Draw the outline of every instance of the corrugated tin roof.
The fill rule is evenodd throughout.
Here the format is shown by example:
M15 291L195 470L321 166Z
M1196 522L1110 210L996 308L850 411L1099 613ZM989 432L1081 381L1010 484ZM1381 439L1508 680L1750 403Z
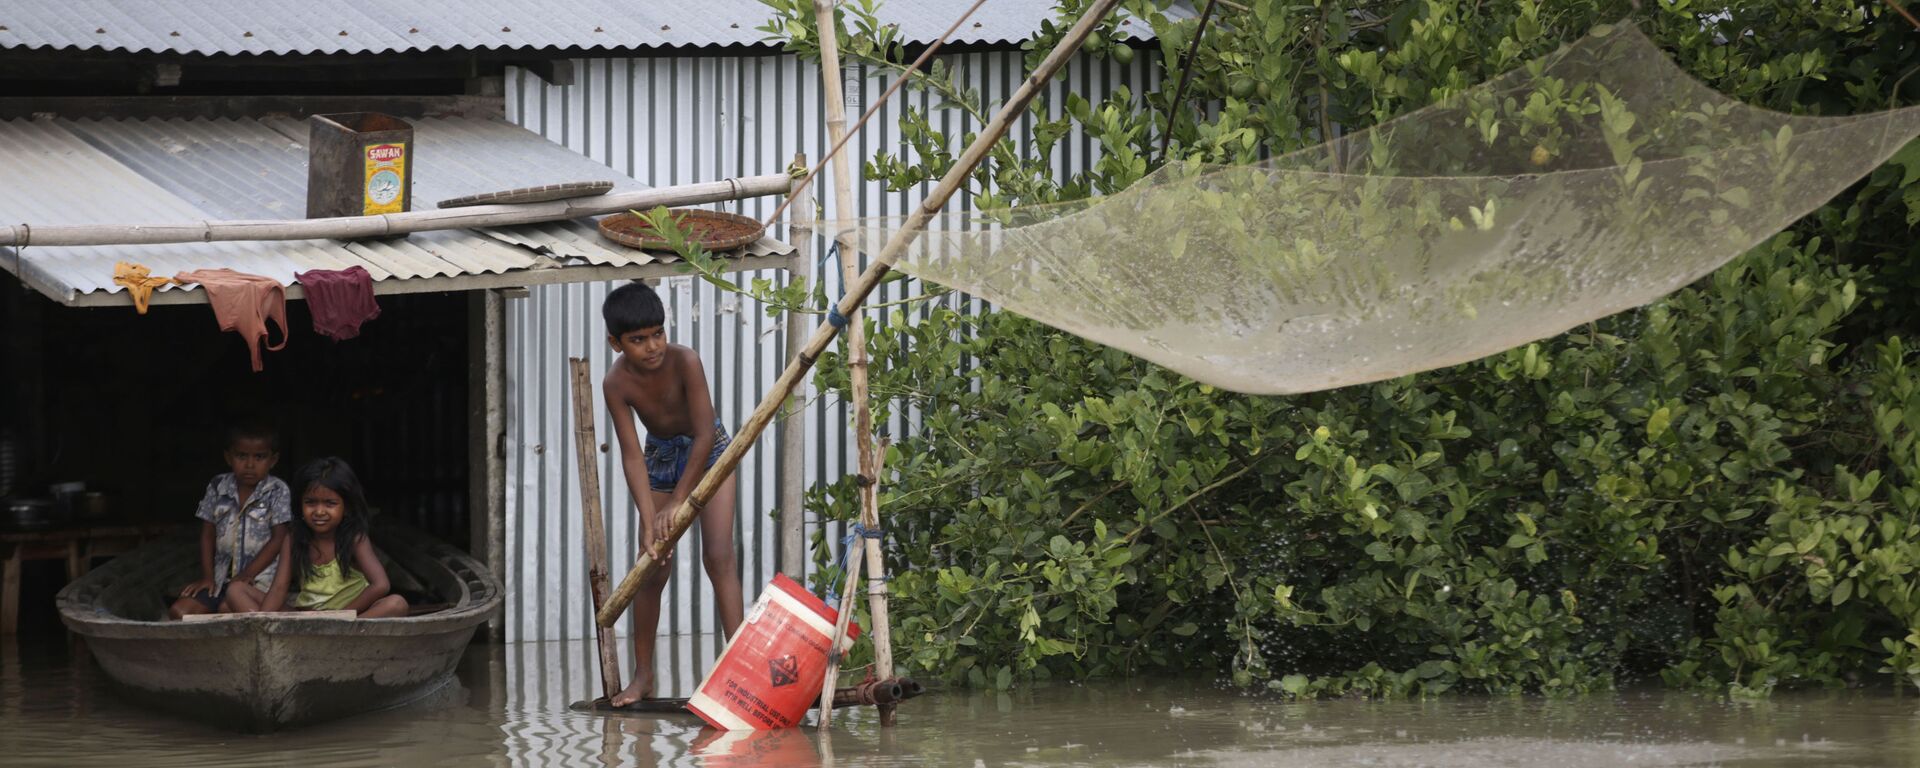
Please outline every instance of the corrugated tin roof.
M758 0L572 0L544 3L509 0L12 0L0 5L0 49L94 49L106 51L228 54L381 53L438 50L609 50L770 44L758 28L769 21L772 12ZM991 0L949 42L975 44L1014 44L1028 39L1054 12L1055 0ZM885 0L880 9L881 20L899 25L905 41L924 44L940 37L967 6L954 0ZM1152 37L1144 23L1127 22L1137 40Z
M285 118L260 119L70 120L0 120L0 202L0 220L42 225L123 223L154 224L237 219L296 219L304 217L307 171L304 122ZM89 295L124 291L111 282L115 261L141 262L161 276L204 267L226 267L293 283L295 272L361 265L379 282L545 271L568 261L612 268L652 264L654 256L601 241L590 219L488 229L421 232L403 238L369 241L315 240L75 247L29 247L16 253L0 248L0 264L59 302L72 303ZM478 118L415 119L413 200L416 211L430 208L439 200L481 192L567 181L610 180L618 192L645 188L631 178L510 123ZM791 252L789 246L765 238L743 251L751 257Z

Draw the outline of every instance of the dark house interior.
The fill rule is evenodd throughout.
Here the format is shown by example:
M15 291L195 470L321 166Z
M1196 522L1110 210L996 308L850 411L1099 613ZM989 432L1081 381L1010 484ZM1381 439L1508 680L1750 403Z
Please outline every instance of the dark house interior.
M77 482L104 494L104 519L116 522L176 522L191 531L195 508L212 476L228 470L222 457L228 426L242 420L268 424L278 431L280 458L273 474L290 480L302 463L323 456L340 455L359 473L375 511L461 546L468 541L468 303L461 293L430 293L381 297L381 316L363 326L360 337L338 342L315 333L305 302L287 302L288 332L283 350L264 353L264 371L255 373L240 335L221 331L206 304L154 306L146 316L127 308L62 307L0 273L0 317L5 317L5 409L0 411L0 498L46 498L55 483ZM20 568L20 633L58 631L52 595L67 578L62 560L30 560ZM56 511L57 522L82 523L83 510Z

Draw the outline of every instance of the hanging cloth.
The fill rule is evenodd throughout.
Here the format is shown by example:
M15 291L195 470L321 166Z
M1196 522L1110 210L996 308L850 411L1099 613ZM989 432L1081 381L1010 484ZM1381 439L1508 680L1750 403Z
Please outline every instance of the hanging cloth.
M296 273L295 277L302 284L312 317L315 332L338 341L348 340L359 336L361 324L379 317L380 309L374 298L371 276L363 266L353 266L343 270L314 270Z
M115 262L113 282L127 288L136 308L137 313L143 315L147 313L151 294L155 289L176 282L173 278L161 276L152 276L148 267L137 263Z
M237 331L247 343L250 351L253 371L263 371L261 346L265 344L268 351L278 351L285 346L287 334L284 286L271 278L238 272L230 269L203 269L176 274L175 279L182 283L198 283L206 293L222 331ZM278 345L267 344L269 333L266 322L270 319L279 327L282 340Z

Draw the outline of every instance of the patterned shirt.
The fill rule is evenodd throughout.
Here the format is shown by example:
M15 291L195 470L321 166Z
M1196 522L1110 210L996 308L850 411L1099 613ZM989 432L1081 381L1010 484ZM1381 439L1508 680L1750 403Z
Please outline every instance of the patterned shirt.
M197 517L215 525L214 576L217 591L249 564L265 547L271 536L273 525L291 522L290 488L283 480L270 475L260 482L242 510L238 497L237 483L232 473L224 473L211 480L198 506ZM274 562L269 564L253 581L262 590L269 588L278 565Z

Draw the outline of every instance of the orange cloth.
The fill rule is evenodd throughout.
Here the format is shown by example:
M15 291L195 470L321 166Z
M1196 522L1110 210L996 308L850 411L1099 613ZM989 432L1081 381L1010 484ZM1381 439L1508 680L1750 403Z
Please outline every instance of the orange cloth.
M222 331L237 331L248 344L254 372L264 370L260 346L270 337L266 322L270 318L279 328L282 341L277 345L267 345L267 351L278 351L286 345L285 287L271 278L243 273L228 269L204 269L179 273L174 278L183 283L198 283L206 293Z
M149 267L137 263L116 262L113 282L127 288L138 314L147 314L151 294L156 288L176 282L173 278L151 276Z

